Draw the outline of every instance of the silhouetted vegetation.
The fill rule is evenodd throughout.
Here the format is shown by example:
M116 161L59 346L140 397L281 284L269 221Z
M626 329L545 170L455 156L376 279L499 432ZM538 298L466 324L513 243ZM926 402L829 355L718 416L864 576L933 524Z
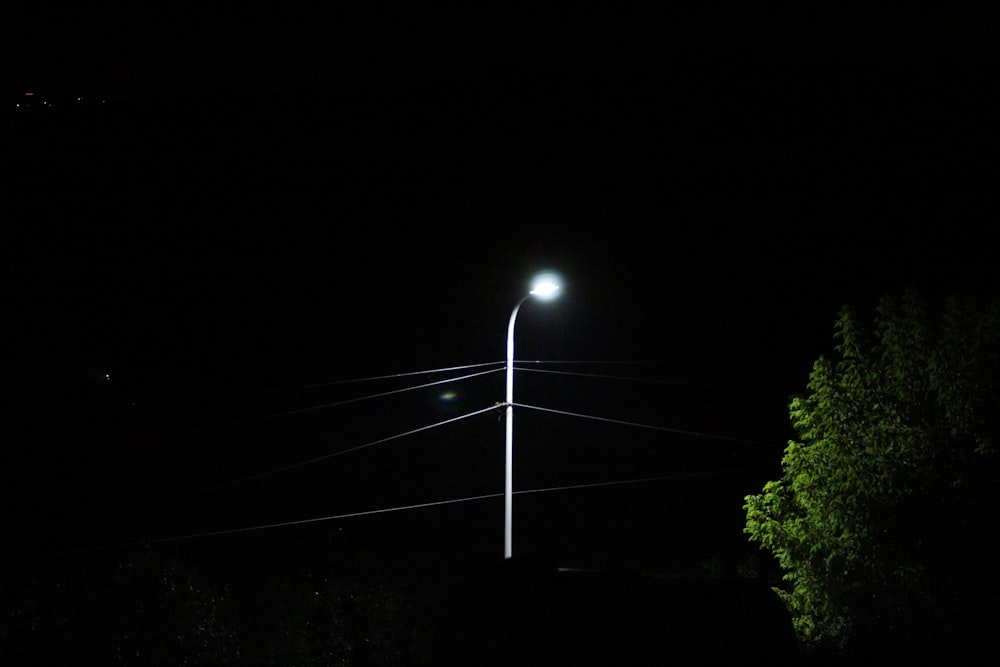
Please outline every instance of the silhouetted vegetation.
M281 547L265 542L247 553L200 550L196 556L165 545L136 546L123 551L61 555L24 566L3 583L3 614L0 620L0 662L7 665L99 664L165 665L424 665L419 619L405 583L381 572L376 564L350 561L359 553L319 563L316 550L297 543Z
M738 660L740 664L790 665L797 643L787 611L771 590L756 579L725 577L661 577L611 571L560 571L553 563L521 559L475 564L445 563L385 566L379 555L308 541L281 541L256 538L251 549L244 544L210 548L156 544L85 554L69 554L33 563L3 584L3 607L0 622L0 663L7 665L95 664L111 665L349 665L424 666L661 664L666 655L690 664L718 664L717 660Z

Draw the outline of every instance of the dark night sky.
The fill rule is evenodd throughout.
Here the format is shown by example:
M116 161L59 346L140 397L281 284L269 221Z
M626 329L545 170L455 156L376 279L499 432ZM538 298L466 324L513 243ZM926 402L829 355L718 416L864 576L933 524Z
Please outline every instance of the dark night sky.
M492 414L215 494L209 503L145 510L146 503L316 457L490 405L504 396L500 373L457 384L455 403L442 403L437 386L389 400L238 426L225 423L337 401L391 385L336 385L294 393L258 393L268 389L496 361L503 359L507 318L535 270L556 269L567 279L562 300L523 306L517 328L517 359L620 362L545 368L642 377L643 382L519 373L517 402L776 445L768 449L518 410L516 489L763 466L753 473L523 496L515 544L570 561L683 563L740 541L741 498L774 476L787 429L787 396L803 391L813 359L830 350L833 320L842 303L869 310L878 296L912 285L935 295L970 290L993 294L998 283L988 225L995 221L996 66L976 16L808 11L658 10L641 3L599 13L538 10L453 14L372 6L302 13L239 3L224 11L82 9L65 3L41 3L7 42L3 121L6 160L4 341L10 413L2 451L17 545L67 532L74 546L224 529L500 492L503 428ZM473 554L501 552L502 506L498 500L341 522L385 547L404 539ZM27 91L58 102L54 110L14 110ZM90 518L137 507L133 518L93 523ZM76 94L110 104L67 105ZM390 387L444 378L421 374Z

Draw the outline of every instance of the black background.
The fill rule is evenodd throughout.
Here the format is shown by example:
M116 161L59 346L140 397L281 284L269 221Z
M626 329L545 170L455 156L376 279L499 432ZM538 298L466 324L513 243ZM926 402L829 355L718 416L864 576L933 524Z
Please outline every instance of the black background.
M503 398L503 374L273 419L249 420L445 378L430 372L368 384L334 384L278 393L279 389L503 360L507 320L536 270L554 269L566 279L561 300L524 304L517 319L517 359L591 362L543 367L633 380L519 372L516 402L663 428L658 430L517 409L515 489L524 490L663 476L671 480L520 495L514 547L576 564L630 564L680 571L744 550L742 498L778 475L790 395L804 391L812 361L832 349L833 323L841 304L869 313L879 296L914 286L932 298L964 291L995 294L995 64L981 17L961 13L712 7L669 11L638 3L600 11L508 6L459 12L366 3L308 10L247 5L135 9L45 3L9 25L3 118L6 195L4 338L8 417L3 448L11 544L26 549L69 549L212 532L497 493L502 490L503 425L492 411L341 457L327 455L490 406ZM420 553L500 557L502 502L494 498L320 523L401 559ZM293 470L232 484L289 465Z

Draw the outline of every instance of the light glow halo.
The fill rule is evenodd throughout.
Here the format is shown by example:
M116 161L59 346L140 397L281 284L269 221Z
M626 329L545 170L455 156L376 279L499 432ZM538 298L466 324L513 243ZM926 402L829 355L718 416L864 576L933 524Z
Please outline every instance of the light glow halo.
M556 298L559 294L561 283L561 279L558 274L551 272L546 272L536 276L532 282L532 288L529 293L537 298L544 300L550 300Z

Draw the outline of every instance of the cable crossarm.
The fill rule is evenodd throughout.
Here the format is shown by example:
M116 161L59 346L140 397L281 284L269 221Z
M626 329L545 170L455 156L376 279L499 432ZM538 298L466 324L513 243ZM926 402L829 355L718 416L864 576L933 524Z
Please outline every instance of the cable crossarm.
M496 406L490 406L472 412L389 436L373 441L306 460L294 463L211 487L178 495L164 503L183 499L231 487L240 484L253 481L336 457L355 452L394 440L445 425L487 412L496 410Z
M518 403L514 402L513 406L568 416L654 430L710 439L739 442L768 447L778 447L774 443L770 443L728 436L719 435L645 424L635 422L566 411Z
M250 418L236 423L251 423L325 409L397 394L447 383L455 382L493 373L503 372L504 368L500 367L492 369L464 375L402 388L367 395L319 405Z

